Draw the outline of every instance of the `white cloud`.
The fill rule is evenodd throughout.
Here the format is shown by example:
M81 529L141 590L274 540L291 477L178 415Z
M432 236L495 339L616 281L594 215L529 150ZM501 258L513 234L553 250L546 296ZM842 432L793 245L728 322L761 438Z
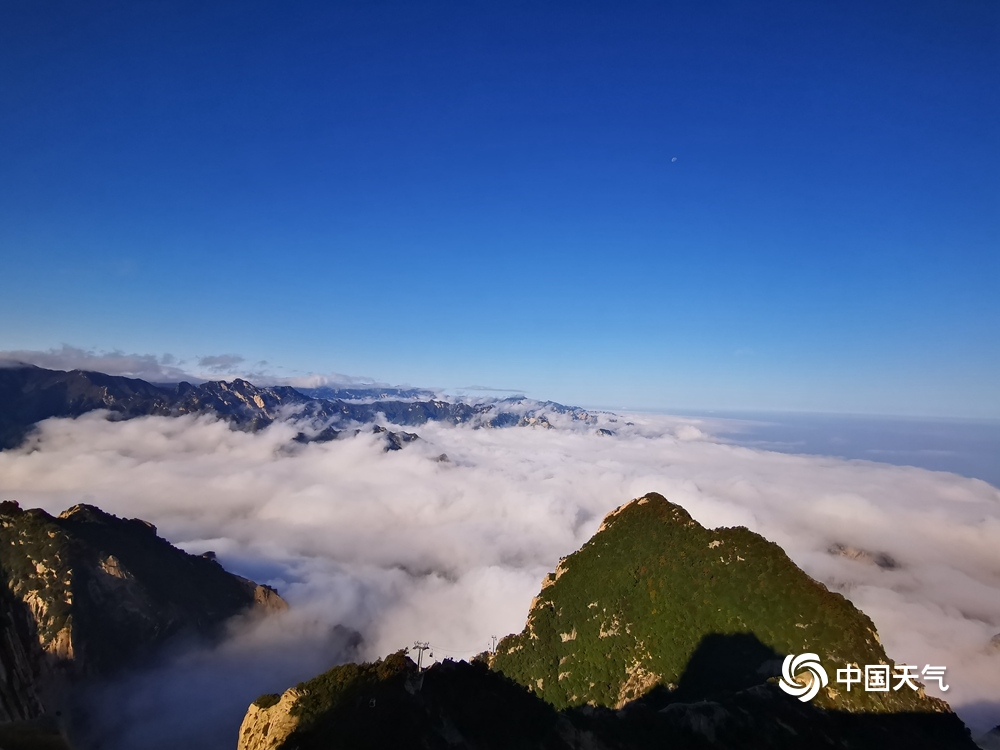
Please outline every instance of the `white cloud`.
M228 373L239 367L246 360L243 356L235 354L224 354L220 355L211 355L199 357L197 361L197 365L202 368L211 372Z
M684 506L705 526L745 525L779 543L804 570L848 596L873 618L891 657L908 663L947 665L951 689L944 697L978 729L1000 720L1000 655L985 647L1000 625L1000 491L983 482L938 472L866 462L782 454L729 445L712 438L724 422L643 415L600 424L617 430L617 438L598 437L593 426L552 415L560 429L477 430L429 423L418 430L423 440L386 455L375 435L287 449L295 429L280 423L257 435L233 431L209 417L147 418L109 424L97 412L74 420L48 420L27 446L0 454L0 497L57 512L84 499L120 515L143 517L158 525L161 535L195 553L213 548L228 567L277 586L293 606L293 617L356 628L366 637L361 656L371 659L420 639L430 640L437 656L466 657L485 648L489 636L518 631L544 575L595 532L604 514L629 499L653 490ZM893 571L828 553L833 543L889 555L900 564ZM330 665L301 663L300 680ZM305 631L301 641L323 644L323 631ZM445 452L450 462L432 460Z
M108 374L142 379L152 382L174 382L197 379L183 369L172 355L130 354L116 350L98 352L64 344L60 347L47 350L14 350L0 351L0 366L24 363L50 369L70 371L75 369L96 371Z
M352 376L340 373L310 373L282 376L267 372L260 373L249 373L245 376L257 385L284 385L296 388L317 388L326 386L335 387L368 387L372 388L395 387L410 387L408 386L393 386L366 376Z
M49 369L69 371L75 369L101 372L106 374L140 379L155 383L200 382L207 380L242 378L261 386L283 385L305 388L328 386L359 387L391 387L370 377L359 377L338 373L296 373L285 376L269 366L265 360L248 365L242 355L232 353L198 356L192 366L170 354L131 354L116 350L100 351L63 344L61 347L44 350L0 350L0 367L24 364L30 364Z

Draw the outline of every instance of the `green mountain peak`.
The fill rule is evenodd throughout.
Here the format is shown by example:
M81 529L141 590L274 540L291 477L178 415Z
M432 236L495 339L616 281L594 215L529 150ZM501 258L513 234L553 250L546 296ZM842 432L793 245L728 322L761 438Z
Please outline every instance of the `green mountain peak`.
M623 505L606 516L597 534L579 550L561 561L531 605L525 629L500 641L490 665L528 688L558 709L586 704L619 708L658 687L677 700L697 700L758 685L779 674L784 654L816 653L830 672L831 682L814 700L815 706L842 710L884 712L948 710L945 705L909 688L885 693L866 692L857 684L849 693L832 680L836 669L847 665L890 664L871 620L840 594L832 592L799 569L778 545L743 527L708 529L697 523L685 509L652 492Z

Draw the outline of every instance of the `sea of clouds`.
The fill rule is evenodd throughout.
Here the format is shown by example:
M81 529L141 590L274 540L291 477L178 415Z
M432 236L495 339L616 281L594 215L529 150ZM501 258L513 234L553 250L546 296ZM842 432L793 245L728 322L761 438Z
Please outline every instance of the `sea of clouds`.
M141 517L157 525L160 535L192 553L214 550L227 569L275 586L292 606L287 614L233 623L229 640L215 647L179 645L155 668L116 680L93 692L86 730L105 747L233 748L246 705L260 693L280 691L347 659L373 659L422 639L430 641L435 658L468 658L488 647L491 637L518 631L545 574L594 534L606 512L652 490L683 506L706 527L745 525L781 545L801 568L849 598L874 620L889 655L900 663L946 665L950 691L928 690L947 699L977 734L1000 722L1000 650L989 644L1000 628L1000 490L985 482L942 472L870 462L779 453L733 445L718 437L728 429L723 421L644 415L600 418L616 436L598 436L594 425L552 414L553 428L472 429L431 423L418 428L422 440L386 454L379 436L367 434L323 444L294 445L295 426L278 423L259 433L238 432L209 416L108 421L101 412L74 419L48 419L22 448L0 453L0 498L57 513L78 502L90 502L120 516ZM834 543L892 557L893 569L828 552ZM362 634L357 645L345 628Z

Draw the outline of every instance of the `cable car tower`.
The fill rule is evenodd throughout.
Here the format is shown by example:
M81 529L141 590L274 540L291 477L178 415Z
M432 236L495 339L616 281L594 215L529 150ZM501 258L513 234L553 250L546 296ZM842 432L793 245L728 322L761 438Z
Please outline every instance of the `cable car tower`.
M430 647L428 642L420 641L415 641L413 647L418 653L418 663L417 661L418 671L422 670L422 660L423 652L429 649ZM433 652L429 655L433 658Z

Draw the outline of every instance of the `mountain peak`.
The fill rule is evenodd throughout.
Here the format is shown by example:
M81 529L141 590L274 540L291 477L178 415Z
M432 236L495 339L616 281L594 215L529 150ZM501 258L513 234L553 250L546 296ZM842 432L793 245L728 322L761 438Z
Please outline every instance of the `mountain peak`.
M654 492L626 503L607 515L598 532L578 551L562 560L531 605L524 631L501 640L490 663L558 708L587 704L620 708L658 686L676 699L697 700L761 684L777 674L784 654L813 652L827 665L890 664L871 620L839 593L832 592L799 569L777 545L743 527L709 529L696 522L685 509ZM948 710L946 706L909 690L892 694L838 691L831 685L813 701L823 708L884 712ZM715 669L703 668L715 659Z
M702 527L685 509L654 492L627 502L607 515L600 530L578 551L562 559L531 606L524 631L501 640L493 654L472 664L439 663L421 672L400 653L371 664L343 664L288 692L263 696L250 707L240 733L240 750L317 750L328 747L532 747L549 750L583 746L594 750L671 748L733 750L752 747L805 748L820 744L870 750L889 746L923 750L974 749L967 729L945 703L908 688L894 694L824 690L807 703L780 691L776 681L785 654L816 653L829 669L846 663L891 665L870 620L847 600L804 574L777 545L742 527L713 529Z
M104 522L116 520L120 520L118 517L101 509L94 505L83 503L79 503L64 511L58 515L58 519L68 519L72 518L76 520L88 522Z
M686 526L695 523L689 513L682 507L669 501L662 494L651 492L627 502L607 514L602 521L599 532L604 530L617 520L628 519L632 517L655 518L663 522L678 523ZM645 509L641 506L651 506Z

